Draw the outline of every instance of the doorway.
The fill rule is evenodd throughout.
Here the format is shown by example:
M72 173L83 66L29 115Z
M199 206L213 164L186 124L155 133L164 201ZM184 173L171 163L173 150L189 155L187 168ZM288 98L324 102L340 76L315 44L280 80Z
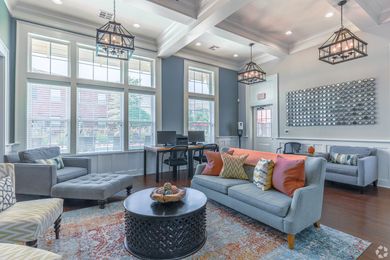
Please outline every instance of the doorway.
M274 152L273 138L272 139L273 133L273 117L274 113L272 104L267 106L263 106L253 107L253 144L254 150L261 151L270 152Z

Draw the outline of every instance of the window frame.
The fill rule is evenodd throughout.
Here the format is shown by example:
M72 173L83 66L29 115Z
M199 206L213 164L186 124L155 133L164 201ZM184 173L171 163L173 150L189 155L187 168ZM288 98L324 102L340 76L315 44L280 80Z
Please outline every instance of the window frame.
M16 46L17 53L16 58L16 69L18 72L18 76L15 80L15 94L16 98L15 102L21 105L15 106L15 138L19 144L19 149L25 149L27 144L27 106L26 102L27 86L27 82L33 80L49 82L53 84L68 84L71 88L71 107L70 152L66 154L77 154L77 87L82 86L90 88L107 88L123 92L123 97L127 97L129 92L136 91L155 95L155 130L161 130L162 121L161 90L161 60L154 51L137 48L134 55L148 59L153 60L153 68L154 88L148 87L132 86L128 84L128 62L121 61L122 83L114 83L101 81L82 79L78 79L78 46L95 46L94 38L78 34L73 33L59 29L55 29L40 25L30 23L26 21L17 21ZM50 39L68 43L68 65L69 75L68 77L30 72L30 57L29 59L30 46L29 39L30 35L39 36ZM122 106L124 107L122 132L123 138L122 150L118 152L140 152L140 150L128 150L128 98L123 98ZM118 153L116 152L98 152L94 153L84 153L81 155L107 154Z
M189 127L189 99L202 100L210 101L214 101L214 130L213 139L215 139L210 141L215 143L219 136L219 82L219 68L214 66L192 61L186 60L184 62L184 125L184 134L187 135ZM192 92L189 92L189 88L188 84L189 80L189 69L194 69L198 71L211 72L212 78L211 82L213 90L212 94L204 94Z
M150 87L148 86L136 85L130 84L129 79L130 79L129 74L130 72L129 65L126 72L123 73L127 73L127 85L140 88L156 88L156 75L155 71L156 63L155 59L151 59L149 58L136 55L133 55L132 58L143 61L147 61L151 63L151 85Z
M63 40L56 38L49 37L33 33L28 33L28 39L27 66L27 72L32 74L49 76L50 77L59 77L70 78L72 77L71 68L71 45L69 41ZM46 41L50 43L50 72L48 73L33 72L32 69L32 39L38 39L36 40ZM68 75L67 76L61 75L53 75L51 70L52 50L51 44L53 43L65 45L66 45L68 49L67 62Z

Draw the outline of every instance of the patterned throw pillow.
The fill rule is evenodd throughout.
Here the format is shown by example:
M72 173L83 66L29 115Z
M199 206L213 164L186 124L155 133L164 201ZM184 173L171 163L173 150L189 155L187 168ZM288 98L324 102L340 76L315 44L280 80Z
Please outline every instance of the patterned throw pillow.
M274 167L274 163L272 160L268 160L261 158L258 162L254 170L253 177L253 183L258 187L264 191L268 190L272 188L272 176Z
M223 167L219 176L224 178L248 180L248 177L243 167L244 164L246 159L247 159L248 155L236 156L230 155L226 153L221 154L221 155L223 163Z
M331 162L333 163L340 164L357 166L359 155L357 154L347 154L335 153L331 153Z
M14 190L11 176L7 176L0 179L0 212L2 212L16 203L15 193Z
M58 156L53 158L47 159L43 159L35 160L36 163L48 165L56 165L57 170L63 169L64 168L64 164L62 159L61 156Z

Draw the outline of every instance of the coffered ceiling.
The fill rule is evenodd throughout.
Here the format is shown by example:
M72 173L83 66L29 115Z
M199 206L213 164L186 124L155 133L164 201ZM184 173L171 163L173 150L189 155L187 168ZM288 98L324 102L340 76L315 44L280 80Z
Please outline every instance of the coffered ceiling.
M136 36L136 43L157 51L158 55L162 57L187 53L227 64L233 68L239 68L249 60L249 42L255 42L254 52L255 60L259 62L264 62L274 59L280 59L292 53L311 47L320 45L335 30L339 28L340 16L337 0L193 0L117 0L117 20ZM95 28L104 24L108 20L98 17L100 10L113 12L113 1L107 0L5 0L12 14L17 18L93 36ZM345 8L345 24L353 31L361 30L375 33L390 39L390 0L349 0ZM215 46L214 50L209 48Z

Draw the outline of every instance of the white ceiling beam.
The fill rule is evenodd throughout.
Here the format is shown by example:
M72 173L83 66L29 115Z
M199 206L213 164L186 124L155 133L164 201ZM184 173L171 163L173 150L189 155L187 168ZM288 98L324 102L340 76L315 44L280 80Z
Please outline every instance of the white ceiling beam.
M206 8L199 11L198 19L186 26L176 23L163 32L157 41L159 46L158 56L163 57L167 57L176 53L193 41L235 12L242 8L245 5L253 1L254 0L214 0L213 4L209 4L205 5Z
M276 41L267 37L263 34L259 34L259 32L251 30L247 28L243 28L240 24L238 24L227 19L221 23L216 27L210 30L210 31L224 38L229 39L233 41L240 42L247 45L252 42L256 43L256 48L259 47L262 52L266 52L276 57L281 58L289 54L288 46L280 42L276 42Z
M158 4L158 2L154 2L147 0L126 0L137 9L160 16L164 18L169 19L178 23L183 24L187 24L193 22L195 19L192 17L183 13L166 7L162 5Z
M349 0L345 6L344 4L344 17L350 21L362 31L366 31L375 26L379 25L380 8L378 9L374 0L367 1L365 0ZM329 4L331 4L334 9L340 14L340 6L338 6L339 0L327 0Z

